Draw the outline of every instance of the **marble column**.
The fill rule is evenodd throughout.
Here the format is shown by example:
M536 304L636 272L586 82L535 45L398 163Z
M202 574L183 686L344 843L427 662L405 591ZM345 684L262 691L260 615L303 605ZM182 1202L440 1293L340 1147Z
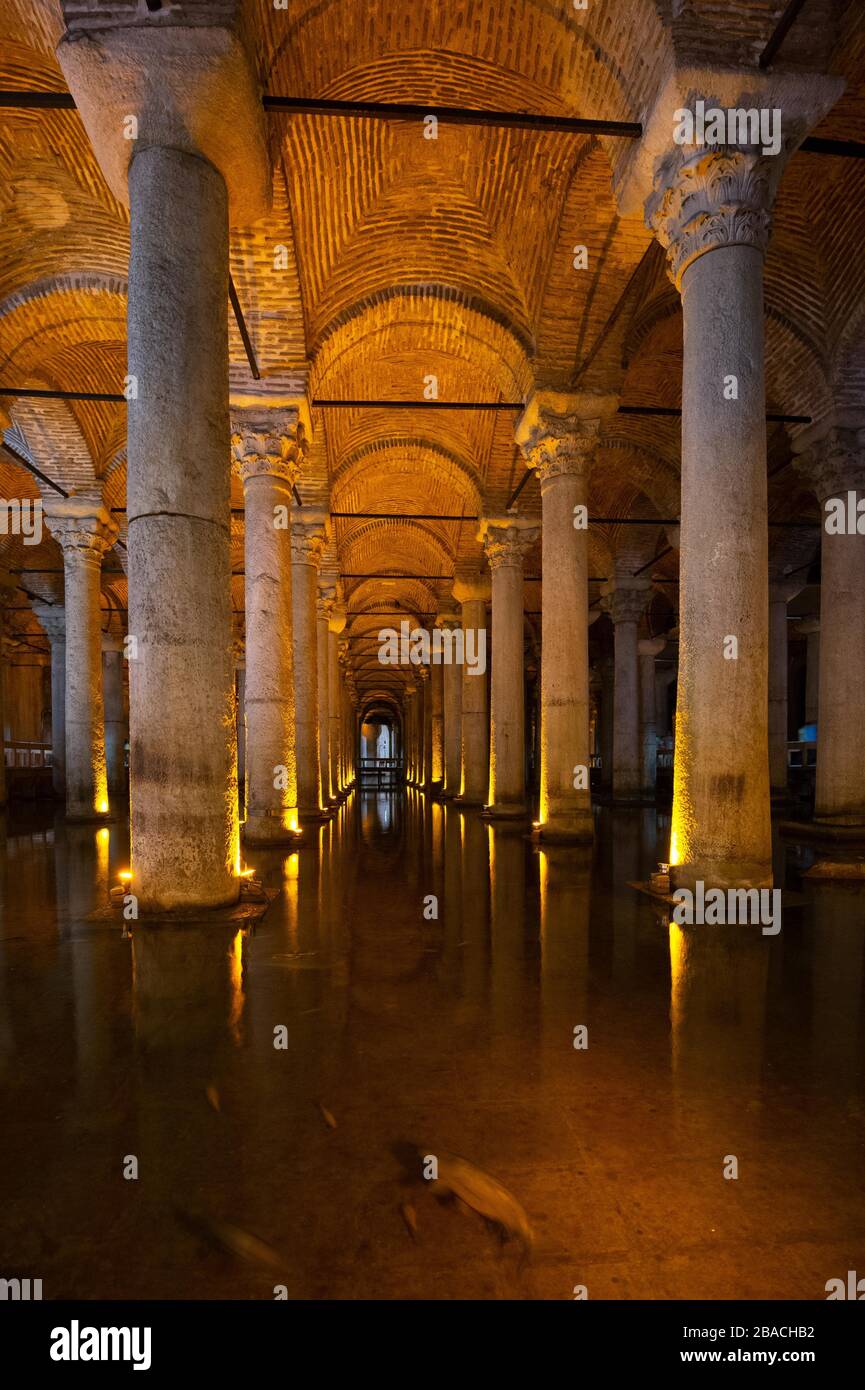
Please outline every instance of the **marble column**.
M329 672L329 619L335 599L335 591L332 585L320 577L317 601L317 641L316 645L319 716L319 742L320 772L323 809L331 809L335 804L336 798L332 787L330 761Z
M803 584L798 580L780 581L770 583L769 604L769 714L768 722L771 795L774 800L786 800L788 793L787 741L788 737L788 639L787 606L790 600L802 590Z
M540 481L542 505L542 568L545 581L542 606L539 839L590 842L594 834L589 783L588 563L587 493L589 468L603 420L615 413L617 398L586 393L575 395L535 391L518 424L515 437Z
M805 637L805 724L816 724L819 717L820 705L820 618L806 618L796 624L796 631L799 637Z
M246 817L243 828L244 842L258 846L292 843L298 836L298 781L296 747L293 630L291 509L292 489L304 448L304 433L295 412L278 408L249 407L233 412L232 444L236 468L243 484L246 641L245 711L247 736Z
M698 879L715 888L772 885L768 742L768 569L762 269L770 222L772 161L747 152L698 149L675 170L660 176L648 218L668 252L671 274L681 294L684 324L680 554L680 645L671 847L674 883L692 887Z
M640 733L640 681L638 659L638 626L651 589L650 582L638 580L625 584L617 580L605 586L602 601L614 625L614 629L613 750L612 789L614 801L640 801L642 790L642 755Z
M233 904L240 893L233 677L231 657L228 364L228 239L230 222L251 225L269 209L270 167L257 73L242 44L238 3L220 3L214 24L203 11L193 30L163 24L164 16L99 0L72 13L56 54L111 194L130 208L127 371L133 385L128 404L128 533L129 633L137 642L137 657L130 659L130 768L132 883L141 914ZM67 603L67 666L75 663ZM128 139L130 119L135 118L142 139Z
M461 780L461 723L462 667L456 661L450 660L443 665L443 719L442 764L443 777L442 796L448 800L459 795ZM437 615L436 624L445 633L453 634L461 627L457 615L447 611Z
M309 507L295 509L292 520L292 598L293 608L296 751L299 815L301 820L320 820L327 814L323 809L321 771L317 610L318 577L322 551L327 539L327 515Z
M421 783L424 788L430 790L432 783L433 707L431 668L422 665L417 671L421 682L421 692L423 704L422 747L422 766Z
M480 671L464 664L462 670L461 727L461 780L458 800L461 804L481 806L486 802L489 785L489 728L487 670ZM461 604L461 621L465 642L471 633L477 651L481 651L481 642L488 663L490 645L487 632L486 601L490 597L491 587L488 580L475 578L454 581L453 596Z
M825 431L802 450L796 466L807 476L819 501L822 515L819 704L815 807L815 820L838 826L865 826L865 515L855 510L865 498L865 413L839 415Z
M101 636L101 559L117 537L117 524L100 502L75 495L45 503L44 515L48 528L63 550L66 625L65 737L66 741L66 813L69 820L90 820L108 814L109 806L105 745Z
M342 779L340 725L341 721L341 677L339 657L339 636L344 629L347 618L345 608L340 604L334 604L328 618L328 663L329 753L331 788L331 795L334 802L339 801L342 791Z
M65 799L66 786L65 769L66 752L65 745L66 618L64 606L53 604L34 604L33 610L48 638L51 650L51 707L52 729L52 781L55 798Z
M246 789L246 724L245 701L245 623L243 613L233 613L232 618L232 664L234 673L235 695L235 724L237 743L237 776L240 802L245 810L247 796Z
M433 662L430 667L430 693L431 715L430 740L430 770L428 778L428 784L433 794L440 795L443 789L444 775L444 666L439 662Z
M538 537L540 528L523 518L504 516L482 518L480 533L492 574L492 629L490 727L490 772L487 814L495 818L521 818L528 814L525 785L524 638L523 558Z
M128 732L126 709L124 672L124 641L122 635L103 633L101 639L106 763L109 797L116 796L123 797L127 796L127 782L125 760L125 748Z
M640 700L641 760L641 788L644 798L654 799L656 788L657 747L658 741L658 720L657 715L655 658L666 645L666 637L638 640Z
M680 560L680 650L670 859L674 886L770 887L772 880L768 737L768 560L762 268L771 224L770 209L788 155L843 91L842 81L813 74L712 69L684 61L665 72L645 117L643 139L615 156L614 185L620 210L627 216L641 210L667 253L669 273L682 298L683 332ZM697 97L719 109L766 108L783 114L780 150L764 155L758 146L676 143L683 108L693 112Z
M415 779L415 729L417 698L417 692L413 682L406 685L404 692L404 753L405 779L408 784L413 784Z

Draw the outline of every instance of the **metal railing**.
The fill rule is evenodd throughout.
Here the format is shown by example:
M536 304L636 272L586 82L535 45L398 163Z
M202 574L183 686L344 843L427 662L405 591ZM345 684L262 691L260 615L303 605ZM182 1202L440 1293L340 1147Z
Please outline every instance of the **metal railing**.
M4 751L5 757L5 764L7 768L33 768L52 767L53 758L51 746L35 740L11 740L5 743Z

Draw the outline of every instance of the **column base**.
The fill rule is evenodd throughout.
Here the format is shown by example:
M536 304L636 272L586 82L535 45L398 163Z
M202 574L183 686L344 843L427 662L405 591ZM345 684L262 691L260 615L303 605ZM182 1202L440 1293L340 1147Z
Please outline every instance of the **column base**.
M729 889L772 888L773 884L772 864L758 861L717 861L712 860L672 866L670 870L671 889L684 888L694 892L698 882L702 882L706 889L720 889L725 891Z
M244 843L250 846L262 847L297 844L302 838L303 833L299 828L293 829L286 825L280 816L254 815L247 818L241 829Z
M106 824L114 820L114 816L111 811L99 813L85 807L75 807L71 808L67 806L65 813L65 819L68 823L77 824Z
M494 803L484 806L482 814L486 819L505 820L527 820L529 816L529 810L526 803Z
M319 807L307 808L300 808L298 812L298 818L301 824L308 823L318 823L327 822L332 817L332 811L329 806L326 808Z
M805 871L803 878L833 881L857 881L865 879L865 822L847 823L814 820L809 822L781 822L779 829L782 837L817 847L819 857L811 868Z
M594 840L594 821L590 814L586 816L551 816L544 822L534 827L531 838L538 843L563 844L592 844Z

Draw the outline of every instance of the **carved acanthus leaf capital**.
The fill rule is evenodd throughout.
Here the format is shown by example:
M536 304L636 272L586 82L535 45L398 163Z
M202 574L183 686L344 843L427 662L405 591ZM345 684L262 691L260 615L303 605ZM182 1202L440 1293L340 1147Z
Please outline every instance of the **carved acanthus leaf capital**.
M821 504L831 498L844 497L848 491L865 492L865 427L833 424L822 436L800 452L794 461L794 467L807 478Z
M684 272L700 255L721 247L746 244L765 254L771 226L771 208L782 162L747 148L701 147L685 158L678 147L656 172L654 190L645 203L646 221L667 252L668 274L679 289Z
M505 517L482 518L478 539L483 542L490 569L494 571L506 567L522 567L523 557L540 536L540 527L523 518Z
M290 487L294 484L301 468L307 447L305 432L297 411L276 407L243 407L232 412L232 467L245 485L252 477L271 476L285 481Z
M33 611L53 647L55 643L64 644L66 639L66 628L65 607L61 605L51 605L37 602L33 607Z
M614 414L618 404L616 396L588 392L568 393L536 390L531 395L515 430L515 438L529 466L536 469L543 492L545 483L560 476L581 476L587 470L604 422Z
M638 622L644 611L651 596L651 581L638 581L629 585L609 584L604 587L600 601L601 606L609 615L614 625L623 622Z
M50 531L63 550L65 558L75 555L99 564L105 554L114 544L118 535L118 524L101 503L73 494L66 498L52 499L44 504L44 517Z

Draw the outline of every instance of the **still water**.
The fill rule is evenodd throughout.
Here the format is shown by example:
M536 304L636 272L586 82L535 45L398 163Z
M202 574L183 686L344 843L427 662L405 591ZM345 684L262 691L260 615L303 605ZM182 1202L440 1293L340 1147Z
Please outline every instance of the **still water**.
M785 888L783 930L771 939L750 928L679 928L626 885L651 871L668 842L669 822L656 810L600 810L596 851L538 850L515 828L491 829L476 812L441 805L411 791L350 799L327 826L310 828L298 853L248 852L247 862L278 895L257 927L146 927L104 915L108 891L129 861L127 826L79 827L40 807L10 812L0 833L0 1277L42 1278L44 1298L273 1298L277 1286L291 1298L572 1298L578 1285L592 1298L825 1298L826 1281L865 1269L865 1058L863 1054L864 890L801 880L799 851L777 844L777 883ZM496 1176L524 1206L535 1235L534 1257L525 1265L471 1209L433 1199L431 1184L408 1190L391 1146L402 1141L459 1154Z

